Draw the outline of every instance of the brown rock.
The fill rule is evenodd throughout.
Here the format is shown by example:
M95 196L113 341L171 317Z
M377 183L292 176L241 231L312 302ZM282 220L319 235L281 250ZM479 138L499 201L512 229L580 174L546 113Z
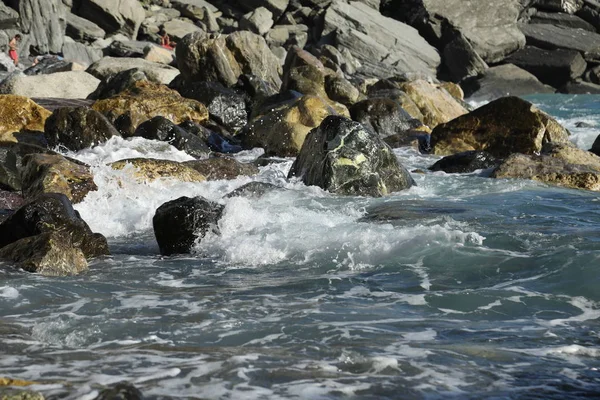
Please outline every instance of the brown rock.
M232 158L226 157L217 157L204 160L197 160L184 162L184 165L191 167L206 177L207 181L208 180L234 179L239 176L249 176L256 175L259 171L255 165L246 163L241 163Z
M147 120L159 115L164 117L176 124L189 120L197 123L201 123L207 120L209 116L208 110L203 104L195 100L184 98L175 91L163 85L146 81L137 81L131 88L113 97L95 102L92 108L104 114L117 128L124 137L132 136L139 125Z
M44 131L45 120L51 115L50 111L44 109L28 98L16 95L0 95L0 141L5 142L18 142L13 133L25 130Z
M135 176L140 182L148 181L152 181L163 178L170 179L175 179L184 182L201 182L206 180L206 177L192 167L180 162L166 160L139 158L120 160L109 164L112 169L121 170L130 165L135 168Z

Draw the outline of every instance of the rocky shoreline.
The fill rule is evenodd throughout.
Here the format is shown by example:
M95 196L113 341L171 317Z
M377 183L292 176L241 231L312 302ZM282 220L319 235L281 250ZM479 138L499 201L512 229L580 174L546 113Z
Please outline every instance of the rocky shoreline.
M555 120L518 96L533 93L600 93L600 5L591 0L506 0L497 5L449 0L246 0L232 1L210 0L6 0L0 4L0 164L0 256L3 268L18 268L45 275L74 275L86 270L88 259L111 254L105 237L92 231L73 207L97 188L90 166L61 154L58 150L82 151L117 137L163 141L195 158L185 162L138 158L116 161L110 168L132 170L141 182L168 178L190 183L256 175L259 167L282 157L296 157L288 177L339 195L380 197L415 185L410 173L394 156L392 147L413 146L423 153L447 156L430 167L433 172L462 173L483 170L491 178L521 178L572 188L600 191L600 138L588 152L569 143L569 132ZM180 197L159 206L153 219L154 230L162 255L187 253L218 221L224 206L201 198ZM222 196L258 196L279 188L257 181ZM6 53L8 42L16 32L22 35L19 51L24 64L15 70ZM265 149L265 155L252 163L239 163L230 154L257 147ZM175 51L158 45L161 31L177 42ZM484 100L491 102L473 111L465 99Z

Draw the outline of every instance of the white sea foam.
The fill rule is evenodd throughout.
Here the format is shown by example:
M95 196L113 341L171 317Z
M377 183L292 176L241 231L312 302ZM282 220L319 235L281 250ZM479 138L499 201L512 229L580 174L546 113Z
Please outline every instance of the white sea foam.
M1 298L8 299L15 299L19 297L19 292L16 288L9 286L1 286L0 289L0 300Z

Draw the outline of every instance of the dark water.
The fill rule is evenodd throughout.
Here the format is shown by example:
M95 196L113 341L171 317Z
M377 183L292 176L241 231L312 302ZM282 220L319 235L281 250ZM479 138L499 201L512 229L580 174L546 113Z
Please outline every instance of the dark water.
M92 262L89 273L69 278L46 278L8 269L0 273L0 375L40 382L35 388L51 398L92 399L104 386L124 380L134 383L150 399L182 398L197 399L561 399L600 398L600 197L597 193L556 188L528 181L487 179L476 175L413 174L419 186L383 199L342 198L284 179L291 162L263 168L257 179L285 187L260 199L222 199L223 195L251 179L192 184L168 182L139 185L123 171L115 172L96 167L98 191L77 207L92 228L108 236L114 256ZM172 198L199 194L226 205L220 237L207 237L190 257L159 258L150 223L155 207ZM595 140L600 107L594 97L547 96L533 99L574 131L573 141L585 149ZM78 156L97 165L109 159L142 154L182 159L184 155L145 141L112 144ZM406 149L396 153L409 168L426 168L437 159ZM574 127L582 119L590 124L585 128Z

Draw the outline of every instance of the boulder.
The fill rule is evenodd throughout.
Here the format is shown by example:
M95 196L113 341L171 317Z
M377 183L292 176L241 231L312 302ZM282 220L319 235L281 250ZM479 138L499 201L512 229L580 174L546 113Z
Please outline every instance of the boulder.
M542 83L532 74L512 64L506 64L493 67L488 69L483 76L469 78L462 81L461 86L464 91L466 98L475 101L488 101L507 96L522 96L531 94L550 93L554 93L555 89Z
M73 99L84 99L98 87L100 80L89 74L83 71L70 71L68 72L59 72L51 74L46 74L29 76L21 74L13 74L0 83L0 94L12 94L33 98L42 97Z
M60 155L44 154L39 153L26 155L22 161L21 181L24 196L27 198L33 198L43 193L62 193L73 203L78 203L82 201L89 192L97 190L97 187L90 172L89 167L85 164L72 161Z
M168 143L174 147L185 152L195 158L206 158L210 154L210 150L205 142L199 137L189 132L165 118L161 116L156 116L151 119L139 125L133 136L139 136L147 139L163 141Z
M18 30L20 26L19 25L19 13L15 10L6 5L2 2L0 2L0 30Z
M66 60L63 57L51 55L45 55L43 56L37 56L36 59L37 63L23 70L23 74L30 76L32 75L51 74L58 72L65 72L72 71L77 69L74 63Z
M190 253L197 242L201 239L210 231L217 232L217 223L221 216L224 207L198 196L193 198L183 197L165 203L158 208L153 218L153 225L155 236L159 246L160 251L162 255L169 255L186 253Z
M84 18L82 18L70 12L68 12L66 16L67 25L66 26L66 34L70 37L78 41L82 41L91 42L97 39L101 39L106 36L106 32L96 24Z
M30 45L33 51L38 54L53 53L61 53L66 27L66 14L67 10L60 0L13 0L12 3L19 12L20 20L20 31L25 34L29 35Z
M61 146L73 151L77 151L92 147L105 142L113 136L119 136L119 132L116 129L104 115L88 107L63 107L55 110L52 114L46 121L44 131L50 147L54 147Z
M422 34L432 43L441 44L442 37L442 24L446 21L461 32L472 45L476 53L487 63L495 63L500 61L509 54L525 46L525 39L517 24L522 8L520 0L506 0L500 5L482 1L444 0L384 0L382 6L382 12L393 17L417 27Z
M139 158L131 158L114 162L108 165L113 169L118 170L123 170L126 168L132 168L133 174L139 182L151 182L160 179L171 179L183 182L203 182L207 178L194 169L182 163L176 161L155 159Z
M180 73L176 68L162 64L148 61L140 58L121 58L105 57L90 66L86 71L102 81L115 74L135 68L145 73L149 80L166 84L168 84Z
M359 90L348 80L342 77L334 75L327 75L325 78L325 91L328 97L332 100L348 106L357 102L360 96Z
M272 27L265 35L265 39L270 48L282 47L288 49L293 46L297 46L300 48L304 48L308 42L309 36L309 27L303 24L298 24L294 25L277 25Z
M158 115L163 116L177 124L189 120L199 123L206 121L209 115L205 106L195 100L182 98L176 91L170 89L163 85L145 81L137 81L127 90L113 97L95 102L92 108L102 113L113 123L123 136L128 137L133 135L137 127L142 123Z
M411 98L403 91L399 87L400 83L391 81L392 80L381 80L370 86L368 88L366 93L368 98L385 98L398 102L405 111L409 113L409 115L418 120L423 122L424 117L419 108Z
M141 81L151 81L143 71L137 68L133 68L128 70L122 71L103 79L95 91L88 96L88 99L97 100L107 99L127 90L134 87L136 82ZM153 81L157 84L161 82Z
M63 45L62 52L65 60L77 63L81 65L85 68L103 58L103 51L90 46L85 45L81 43L73 42L65 42Z
M108 47L103 50L105 54L112 57L129 58L140 58L144 56L145 50L147 46L159 47L153 43L148 41L132 40L114 40Z
M400 87L413 101L418 107L423 116L423 123L432 128L442 123L444 123L467 113L469 111L464 107L463 103L454 97L447 91L439 85L433 84L423 80L417 80L401 84Z
M310 130L318 126L324 118L337 113L322 97L306 95L286 103L282 106L276 107L271 111L252 121L236 134L246 148L260 147L264 148L266 154L285 157L298 155L306 136Z
M581 18L595 27L600 26L600 10L598 7L594 7L590 4L591 5L585 4L577 14Z
M412 140L414 136L410 130L417 129L423 125L420 121L415 119L403 109L399 103L393 100L385 98L371 98L357 103L350 108L352 119L360 123L365 127L370 129L375 132L382 138L394 135L399 135L404 136Z
M600 94L600 85L592 83L580 81L579 80L569 82L560 88L560 92L570 94L591 94L595 95Z
M109 34L120 33L124 34L132 38L136 38L139 28L145 17L145 11L141 4L136 0L78 0L74 8L73 12L81 17L93 22L103 29Z
M536 76L543 83L556 87L560 87L571 80L581 77L587 68L587 64L579 52L572 50L559 49L555 50L546 50L531 46L527 46L508 57L505 61L525 70Z
M495 178L508 178L529 179L553 185L596 191L600 191L600 157L584 150L579 149L570 143L562 143L557 145L545 146L541 155L534 155L514 154L508 157L491 175Z
M447 173L470 173L478 170L482 170L497 167L502 161L484 151L467 151L444 157L428 168L432 171L443 171Z
M554 12L558 12L570 14L574 14L581 9L584 3L583 0L535 0L535 7L542 10L546 10Z
M18 208L23 205L25 201L23 197L19 193L0 189L0 210L14 210ZM0 219L1 223L3 219Z
M183 97L196 100L204 104L208 109L211 119L217 122L232 132L236 132L248 123L248 112L246 109L246 98L238 91L224 87L220 82L194 82L190 83L185 83L176 89Z
M234 190L226 195L225 198L240 197L259 198L272 191L277 190L282 188L272 184L264 182L253 181L246 184Z
M569 28L586 30L592 32L596 32L594 25L577 16L569 14L561 13L537 12L531 17L530 22L532 24L547 24L561 26Z
M312 130L307 137L303 146L289 173L288 177L298 177L307 185L315 185L336 194L379 197L401 190L409 188L415 183L408 171L401 165L390 147L376 134L359 123L340 116L330 116L325 118L319 127Z
M81 249L86 259L109 254L108 246L105 237L97 233L93 233L87 224L73 208L71 203L64 194L51 193L40 195L17 210L7 219L0 224L0 248L24 238L34 236L48 232L56 232L71 239L71 244Z
M14 133L28 130L43 131L46 119L51 115L50 111L38 105L33 101L27 97L15 95L0 95L0 142L16 142L17 140Z
M383 78L393 75L409 74L414 73L424 76L436 76L436 71L440 63L440 57L437 51L420 36L416 29L395 20L383 16L376 10L363 3L355 1L347 2L340 0L334 0L324 15L324 25L321 42L333 44L340 50L347 50L359 61L362 66L357 72L364 76Z
M196 32L205 32L199 27L191 22L180 19L173 19L162 24L162 28L166 34L168 34L170 38L178 42L184 37L189 34Z
M485 72L488 68L487 63L481 58L472 45L459 30L453 30L449 35L447 42L443 48L442 53L443 63L451 80L458 82L467 77L473 76L477 76Z
M173 51L169 49L152 45L144 48L143 57L145 60L150 62L168 65L172 64L175 60Z
M72 245L70 237L64 235L60 232L47 232L37 235L23 238L0 248L0 259L8 262L15 263L17 267L29 272L36 273L46 276L63 276L76 275L88 269L88 264L84 255L81 249Z
M240 29L244 30L248 30L252 32L260 35L264 35L270 30L274 23L273 17L273 13L264 7L258 7L243 16L240 20L239 25Z
M258 174L259 170L254 164L242 163L232 158L226 157L215 157L203 160L187 161L184 164L194 169L206 177L207 180L213 180L234 179L240 176L250 176Z
M560 26L544 24L531 24L520 27L527 38L527 44L541 48L551 50L561 49L574 50L580 52L586 61L600 61L600 34L579 29L576 29Z
M474 150L487 152L496 157L504 158L513 153L534 154L540 152L544 144L550 142L563 143L568 141L569 132L550 116L538 109L530 103L518 97L504 97L489 103L469 113L459 117L447 123L439 125L431 132L431 144L434 154L445 155Z
M238 7L245 11L251 11L263 7L271 12L274 20L278 20L281 17L288 7L290 0L236 0L235 2Z
M50 150L36 145L18 142L7 142L5 141L0 143L0 187L14 191L22 192L22 180L23 160L27 155L40 153L45 154L58 154Z

